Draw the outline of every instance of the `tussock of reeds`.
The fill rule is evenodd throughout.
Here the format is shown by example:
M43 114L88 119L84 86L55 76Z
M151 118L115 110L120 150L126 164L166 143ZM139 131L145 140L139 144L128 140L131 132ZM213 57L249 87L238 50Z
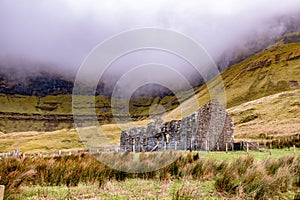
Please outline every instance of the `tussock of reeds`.
M22 186L30 186L34 185L45 186L76 186L79 184L95 184L101 187L105 186L110 180L125 181L130 178L151 179L167 182L171 180L184 180L191 179L197 181L213 181L216 194L243 199L245 198L256 199L272 199L289 191L296 191L300 186L300 158L296 155L284 156L279 159L269 158L262 160L256 160L251 156L241 156L231 161L218 161L212 158L205 158L201 157L196 153L187 153L180 156L172 163L158 170L140 173L130 173L113 169L103 164L89 154L84 154L43 158L38 157L34 158L24 158L20 159L12 158L5 158L0 161L0 184L6 186L5 195L6 199L13 199L15 195L22 192ZM150 153L141 153L138 159L146 161L140 166L134 166L144 169L151 169L156 162L162 162L162 159L156 160L158 156ZM182 187L173 192L173 199L183 199L194 195L194 191L190 190L186 187ZM119 155L117 164L121 164L127 167L135 164L129 159L135 156L133 153ZM161 158L170 156L166 151ZM109 159L109 154L104 155ZM174 151L169 153L174 155Z

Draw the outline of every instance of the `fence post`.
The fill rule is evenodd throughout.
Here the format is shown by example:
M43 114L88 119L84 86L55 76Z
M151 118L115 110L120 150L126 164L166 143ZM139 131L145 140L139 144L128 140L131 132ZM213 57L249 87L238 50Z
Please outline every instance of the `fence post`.
M135 153L135 139L133 139L132 142L132 152Z
M4 199L4 195L5 187L4 185L0 185L0 200L3 200Z
M225 144L226 152L227 154L228 152L228 143Z
M249 143L247 141L246 146L246 150L248 154L249 152Z
M296 148L294 144L293 147L294 154L296 154Z

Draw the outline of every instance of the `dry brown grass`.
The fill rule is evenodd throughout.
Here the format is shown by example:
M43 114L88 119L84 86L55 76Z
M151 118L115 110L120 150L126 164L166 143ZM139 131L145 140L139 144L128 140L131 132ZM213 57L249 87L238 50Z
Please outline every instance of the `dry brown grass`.
M265 199L279 197L287 198L290 190L295 193L300 186L300 158L295 155L286 156L276 159L271 157L263 160L256 160L251 156L244 156L229 160L219 161L213 158L206 159L199 157L198 153L188 153L179 157L171 164L153 172L135 173L129 173L115 170L108 167L99 162L93 157L87 154L76 155L46 158L31 158L19 159L11 158L0 161L0 174L1 178L0 183L6 186L6 198L12 199L22 195L22 187L37 186L59 186L76 187L81 184L90 185L98 185L98 192L107 192L109 197L124 197L129 196L133 198L138 198L141 193L153 198L161 197L162 198L184 199L193 198L194 196L205 197L201 194L207 194L229 198L240 198ZM125 153L119 163L123 162L124 167L134 164L130 158L134 158L134 153ZM207 189L203 188L205 183L211 183L212 187ZM152 180L158 184L150 185L148 180ZM152 162L157 162L157 159L147 163L151 166ZM174 185L178 180L181 184Z
M240 105L232 108L228 109L228 111L234 120L235 126L235 137L239 139L259 139L259 135L264 134L268 136L276 137L289 136L300 132L300 90L296 90L294 91L284 92L269 96L249 102ZM257 116L252 118L251 116ZM250 121L244 120L246 119Z

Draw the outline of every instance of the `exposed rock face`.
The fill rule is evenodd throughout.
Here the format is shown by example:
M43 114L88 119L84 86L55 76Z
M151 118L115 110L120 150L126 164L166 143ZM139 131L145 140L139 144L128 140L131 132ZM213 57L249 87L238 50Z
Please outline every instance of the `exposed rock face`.
M130 129L131 130L122 131L120 138L120 151L133 151L137 152L146 151L179 150L225 150L227 145L228 150L232 149L234 140L233 129L233 123L225 108L218 102L214 100L212 100L190 116L186 117L181 120L174 120L165 123L160 119L156 118L145 127L138 127Z

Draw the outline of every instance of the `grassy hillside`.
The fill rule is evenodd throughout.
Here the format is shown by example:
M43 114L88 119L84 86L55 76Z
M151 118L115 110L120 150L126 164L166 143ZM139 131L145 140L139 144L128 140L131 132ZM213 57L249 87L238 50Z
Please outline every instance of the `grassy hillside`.
M300 88L300 43L292 40L283 39L283 40L252 56L233 66L221 74L223 80L224 88L226 94L227 108L230 108L241 104L250 101L263 97L281 92L296 90ZM208 88L214 88L218 80L213 80L204 85L196 89L197 94L196 96L201 106L210 99ZM183 107L188 110L195 110L193 100L188 100L179 107L173 110L170 114L169 119L176 118L180 118L180 109ZM300 33L295 34L300 38Z
M228 106L229 107L235 106L248 101L280 92L284 91L293 90L299 88L298 84L300 83L300 43L294 43L284 44L282 41L255 55L232 67L221 75L225 83Z
M65 128L74 128L73 124L72 101L72 95L51 95L44 97L0 94L0 131L6 133L21 131L21 132L28 131L48 131L59 130ZM166 111L170 111L178 106L179 104L175 96L166 96L162 98L158 97L155 98L151 97L143 96L136 98L130 100L130 105L129 110L133 119L135 120L139 120L147 118L149 114L149 110L155 106L160 105L164 107ZM96 96L95 99L96 113L98 117L100 124L112 123L113 116L111 106L111 100L105 96ZM94 105L90 105L87 96L76 97L80 100L74 106L79 109L81 114L91 114L90 109ZM119 116L121 118L124 116L122 103L117 101L117 105L113 108L115 116Z
M300 133L300 90L284 92L272 95L248 102L232 108L228 109L228 111L234 120L235 128L235 138L252 139L261 140L278 138L285 137L296 134Z

